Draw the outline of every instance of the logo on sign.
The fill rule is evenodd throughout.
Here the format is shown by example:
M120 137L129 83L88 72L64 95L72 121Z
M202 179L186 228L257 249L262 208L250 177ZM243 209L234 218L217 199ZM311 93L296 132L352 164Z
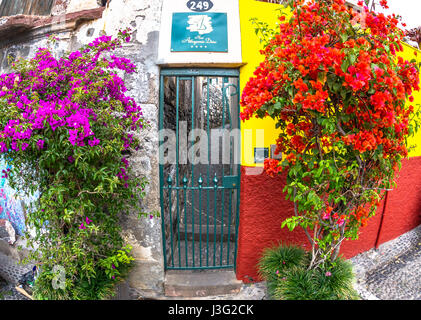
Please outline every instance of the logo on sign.
M211 0L189 0L187 3L187 7L191 10L197 12L204 12L210 10L213 6L213 4Z
M186 28L191 32L197 32L201 35L210 33L213 31L212 22L212 18L206 15L194 15L187 18L189 18L188 23L190 25Z

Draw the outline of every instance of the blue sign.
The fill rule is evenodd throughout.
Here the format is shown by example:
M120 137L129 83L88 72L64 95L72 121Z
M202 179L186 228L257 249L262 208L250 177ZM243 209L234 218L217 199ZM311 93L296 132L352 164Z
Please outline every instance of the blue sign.
M228 52L227 13L191 13L173 13L171 43L171 51L176 52L184 52L188 51L203 52Z

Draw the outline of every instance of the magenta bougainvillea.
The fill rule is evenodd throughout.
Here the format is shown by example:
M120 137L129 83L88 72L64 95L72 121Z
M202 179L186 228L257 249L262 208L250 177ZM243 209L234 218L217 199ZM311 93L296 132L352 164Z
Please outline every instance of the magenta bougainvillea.
M13 168L7 175L14 189L30 194L39 191L39 198L28 211L28 229L36 230L35 237L29 237L29 245L38 244L30 258L39 263L42 271L36 282L35 291L39 298L70 299L97 299L107 296L112 290L113 285L127 269L132 259L129 255L130 247L125 247L120 234L119 215L131 209L139 210L139 203L144 194L145 179L135 178L127 156L140 146L135 133L148 124L143 120L141 107L127 94L122 75L136 73L136 67L129 59L111 54L130 39L130 32L122 31L116 39L105 35L78 50L57 59L49 48L40 48L32 59L16 61L13 65L13 72L0 75L0 154ZM53 270L55 266L64 266L65 275L59 288L54 287L58 276ZM50 47L57 40L51 37Z
M118 45L117 41L108 36L102 36L87 46L83 52L77 51L72 53L68 56L57 60L48 49L43 48L39 49L34 58L29 61L28 67L36 65L36 69L30 69L23 73L12 73L0 75L0 96L10 104L16 104L17 109L20 110L21 116L8 120L1 132L0 152L6 153L10 147L13 151L24 151L29 147L29 143L37 131L49 128L54 132L59 127L64 128L68 131L69 141L73 146L83 146L88 145L92 147L99 145L100 141L91 129L91 122L97 120L98 116L93 108L89 108L88 103L102 102L111 99L119 101L124 109L123 121L130 118L132 131L142 127L141 116L141 109L136 103L134 99L124 94L127 90L122 79L116 73L110 73L108 78L100 88L92 75L105 76L105 71L98 69L98 63L107 69L119 69L132 74L135 70L135 66L129 59L113 56L109 59L104 58L100 59L102 52L109 51ZM125 147L129 147L133 136L128 133L124 138ZM82 104L72 98L79 94L86 95ZM36 143L38 149L43 149L46 141L40 138ZM110 105L110 110L116 109Z

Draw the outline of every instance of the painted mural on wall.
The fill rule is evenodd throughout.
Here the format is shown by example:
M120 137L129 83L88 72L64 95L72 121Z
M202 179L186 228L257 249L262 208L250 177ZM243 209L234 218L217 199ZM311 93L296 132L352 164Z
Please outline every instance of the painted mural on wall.
M34 201L38 198L37 194L31 197L26 197L19 194L12 188L8 185L7 173L12 168L3 160L5 159L0 159L0 170L1 174L0 185L0 219L5 219L10 221L15 230L18 235L23 235L26 229L25 224L25 217L27 208L29 208L30 203Z

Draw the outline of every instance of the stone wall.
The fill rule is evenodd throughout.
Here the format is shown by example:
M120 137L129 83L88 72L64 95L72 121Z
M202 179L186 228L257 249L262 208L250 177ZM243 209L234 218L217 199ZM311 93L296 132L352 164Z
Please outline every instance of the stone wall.
M9 59L15 59L19 57L33 57L37 48L46 46L47 34L54 33L61 40L52 48L57 57L67 51L72 51L104 34L117 36L118 30L130 27L134 32L131 42L124 45L118 54L130 58L137 65L138 73L126 76L125 81L131 95L143 108L143 114L150 125L148 129L135 133L142 142L141 148L132 154L130 158L136 175L148 178L149 182L142 205L144 212L160 212L159 191L158 133L159 87L159 69L156 63L158 51L158 38L160 26L162 0L111 0L107 6L103 8L103 1L89 0L55 0L51 16L42 18L29 16L2 17L0 23L0 73L10 71ZM122 218L124 238L132 246L135 259L135 265L126 282L121 288L127 291L122 295L127 298L152 297L163 293L164 274L160 218L138 218L138 212L132 212ZM13 37L7 35L14 30Z

